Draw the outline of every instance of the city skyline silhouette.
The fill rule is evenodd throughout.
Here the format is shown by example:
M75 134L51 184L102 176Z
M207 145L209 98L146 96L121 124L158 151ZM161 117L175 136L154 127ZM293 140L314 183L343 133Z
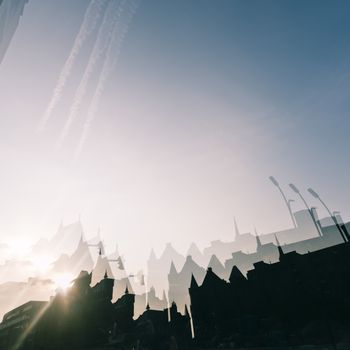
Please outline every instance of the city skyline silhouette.
M348 48L346 36L348 6L345 2L289 1L283 3L267 0L265 7L255 0L250 7L243 1L222 1L220 7L210 0L198 4L196 0L169 2L154 0L146 2L125 1L49 0L3 0L1 4L1 61L0 69L1 139L0 157L5 164L0 185L2 195L0 231L8 243L31 244L42 237L49 238L60 220L73 223L80 214L91 238L100 226L106 245L113 246L117 235L124 252L132 255L132 240L142 240L143 249L136 255L145 260L152 246L158 253L175 235L177 248L184 251L193 240L202 248L213 239L231 240L233 216L237 216L242 231L250 231L255 224L261 232L278 231L289 227L291 218L277 191L273 192L268 176L275 175L295 212L305 206L288 185L291 181L298 187L311 207L317 205L319 216L328 213L306 189L310 186L318 191L328 205L340 211L347 221L349 211L346 171L347 129L346 105ZM345 167L344 172L335 172L340 163ZM118 22L120 10L127 15ZM82 152L76 157L78 145Z
M350 3L344 0L84 0L0 0L0 295L0 350L112 349L131 350L225 349L278 350L345 350L350 348L349 294L350 188L348 184L349 112Z
M350 224L321 226L321 235L316 231L312 237L297 240L297 236L292 236L292 243L280 242L275 233L263 237L256 233L241 233L235 221L235 239L231 244L222 242L219 246L211 245L216 252L209 257L210 251L201 252L193 242L189 250L194 255L181 256L169 243L158 259L152 250L148 263L147 274L139 270L138 277L127 273L124 261L117 249L112 255L107 256L102 243L89 243L81 236L76 249L70 257L63 254L53 265L53 270L70 271L75 278L57 283L55 291L48 301L29 300L24 303L17 299L19 305L5 314L0 325L0 343L3 349L32 349L88 348L99 349L103 345L118 349L173 349L198 349L218 346L221 342L230 348L237 346L267 346L288 349L291 345L296 346L324 344L336 350L350 340L347 330L348 324L349 300L346 296L350 283L347 273L349 266L348 258L350 237L349 232ZM225 255L225 250L219 249L226 245L231 245L232 256L222 264L219 258ZM250 240L255 241L255 247L249 252L244 253L240 248ZM32 278L28 283L42 287L44 280ZM93 262L89 247L98 250L97 260ZM296 216L296 227L289 231L290 236L298 230L300 222ZM205 268L195 261L208 261ZM16 299L21 293L17 287L14 293ZM165 276L169 280L167 285L161 283ZM59 233L63 233L66 229L61 225ZM273 236L274 242L265 241ZM305 209L305 218L310 213Z

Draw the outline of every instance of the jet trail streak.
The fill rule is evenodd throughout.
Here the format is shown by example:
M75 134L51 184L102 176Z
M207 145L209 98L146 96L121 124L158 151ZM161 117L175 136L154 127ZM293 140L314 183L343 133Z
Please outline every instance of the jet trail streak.
M62 132L58 141L57 146L60 147L68 134L72 124L78 115L82 102L85 96L90 79L99 60L107 51L113 36L113 31L117 21L119 20L118 15L118 9L121 3L117 0L110 0L104 15L103 21L99 30L98 35L82 78L75 94L72 105L70 109L69 115L63 128Z
M94 94L90 104L86 120L83 126L82 136L81 137L75 152L76 157L79 157L90 131L90 129L95 118L99 103L105 87L107 80L114 68L118 60L123 41L128 31L130 23L134 15L141 0L122 0L118 12L119 21L117 21L113 32L112 39L109 46L99 80Z
M50 101L42 118L38 126L38 131L43 131L51 117L54 110L60 100L65 86L70 75L76 59L79 53L81 48L87 39L95 29L99 18L103 9L106 0L91 0L90 4L89 4L79 31L76 37L71 51L65 63L58 79L57 83Z

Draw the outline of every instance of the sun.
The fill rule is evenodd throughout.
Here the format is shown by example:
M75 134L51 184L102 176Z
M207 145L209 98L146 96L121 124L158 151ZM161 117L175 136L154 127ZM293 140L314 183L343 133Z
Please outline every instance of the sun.
M20 239L13 239L8 242L9 248L9 252L13 258L17 259L18 258L23 258L23 256L27 256L30 253L31 249L32 241L28 240L22 238Z
M57 274L53 280L54 280L54 282L56 289L60 290L66 293L71 286L73 278L72 274L68 273L59 273L61 274Z
M43 255L39 255L32 259L33 266L36 272L40 274L46 273L49 271L52 264L53 259L51 257Z

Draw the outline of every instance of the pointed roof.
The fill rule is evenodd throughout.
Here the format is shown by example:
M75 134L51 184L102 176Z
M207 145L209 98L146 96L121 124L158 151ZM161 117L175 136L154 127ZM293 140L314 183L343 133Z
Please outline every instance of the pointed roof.
M124 294L129 294L128 286L126 284L126 288Z
M74 269L76 265L77 267L81 266L85 266L84 269L89 270L92 268L93 264L93 259L90 252L89 247L87 243L83 238L83 236L81 236L78 244L77 247L70 257L73 270Z
M90 275L87 271L83 270L81 271L80 272L78 276L75 280L86 278L91 275L91 273Z
M113 274L109 263L107 259L101 255L98 255L97 260L94 267L92 271L92 285L94 285L104 278L104 276L107 272L107 276L113 276Z
M99 250L99 254L101 255L105 255L105 251L103 242L102 241L101 239L98 244Z
M199 256L203 255L201 251L198 247L194 242L192 242L187 252L187 255L190 255L195 257L199 255Z
M208 267L215 268L215 266L219 266L223 268L224 268L224 267L221 262L215 254L213 254L210 259L208 266Z
M258 233L256 229L257 228L254 228L256 239L257 244L257 248L261 248L262 244Z
M154 286L151 286L151 287L148 293L148 296L152 295L152 297L155 297L156 295L156 291Z
M225 267L224 266L215 254L213 254L210 259L208 266L208 268L212 268L214 272L218 275L222 276L222 273L223 275L225 271Z
M149 303L147 303L146 308L147 311L150 310L150 306Z
M104 279L107 279L108 278L107 269L106 270L104 275Z
M185 304L185 316L190 317L189 310L188 311L188 306L189 305Z
M87 271L84 270L80 272L77 278L75 278L72 282L76 283L77 281L78 283L84 281L88 286L91 282L91 280L92 274L87 272Z
M200 269L204 269L194 260L193 260L192 256L188 255L186 258L185 262L180 271L179 274L184 275L188 275L189 277L188 273L191 273L196 272Z
M151 261L157 260L155 253L153 248L152 247L149 258L148 260Z
M82 231L80 237L77 248L78 249L76 250L81 249L86 246L86 248L88 247L87 243L84 239L84 235Z
M172 245L171 242L167 242L162 254L161 255L160 259L163 260L165 258L173 258L175 256L180 255Z
M282 249L280 244L277 238L276 234L275 233L275 238L279 253L279 255L280 259L283 255L284 257L284 254L283 249Z
M192 254L191 256L190 254L186 256L186 262L187 260L191 262L192 260L193 262Z
M235 234L235 238L237 238L240 234L236 219L234 216L234 222Z
M202 286L207 285L216 284L226 282L223 280L214 273L211 267L208 267L207 272L205 276L204 280L202 284Z
M175 301L173 300L171 304L171 308L173 311L177 311L177 305Z
M177 251L172 245L171 242L167 243L165 248L163 252L158 260L160 264L164 264L165 267L167 265L170 264L172 260L177 267L178 267L183 264L184 260L185 260L184 256Z
M169 275L173 275L175 274L177 275L178 273L174 264L173 261L171 263Z
M198 284L193 274L192 273L190 287L191 289L196 288L198 288Z
M165 246L164 250L162 254L162 256L166 255L168 253L172 253L176 252L177 253L174 247L173 247L171 242L167 242Z
M245 276L242 273L238 268L236 265L234 265L231 271L229 279L230 283L234 284L235 283L245 282L246 280Z

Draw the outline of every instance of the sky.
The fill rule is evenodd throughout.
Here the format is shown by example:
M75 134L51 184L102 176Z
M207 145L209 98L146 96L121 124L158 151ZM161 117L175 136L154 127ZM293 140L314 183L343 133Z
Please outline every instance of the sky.
M311 205L320 206L305 191L310 186L317 190L332 210L340 210L345 219L349 218L348 153L350 71L349 62L350 2L337 0L178 0L142 0L126 30L113 69L108 71L94 116L83 144L77 153L104 60L97 61L79 111L63 141L59 141L77 90L97 38L97 29L88 38L77 56L61 97L42 131L37 130L52 96L60 73L71 50L89 4L89 0L29 0L17 30L0 68L0 229L2 242L34 241L41 237L53 237L61 220L67 225L81 217L86 237L93 237L100 228L107 249L113 250L116 242L125 256L146 257L153 246L159 254L167 241L184 253L192 240L202 247L217 239L228 241L234 239L233 220L235 216L242 231L251 231L255 225L261 234L291 227L290 218L279 194L267 177L274 174L289 197L295 199L293 210L303 209L302 205L288 189L288 183L293 182L302 190ZM320 217L326 214L319 208Z

